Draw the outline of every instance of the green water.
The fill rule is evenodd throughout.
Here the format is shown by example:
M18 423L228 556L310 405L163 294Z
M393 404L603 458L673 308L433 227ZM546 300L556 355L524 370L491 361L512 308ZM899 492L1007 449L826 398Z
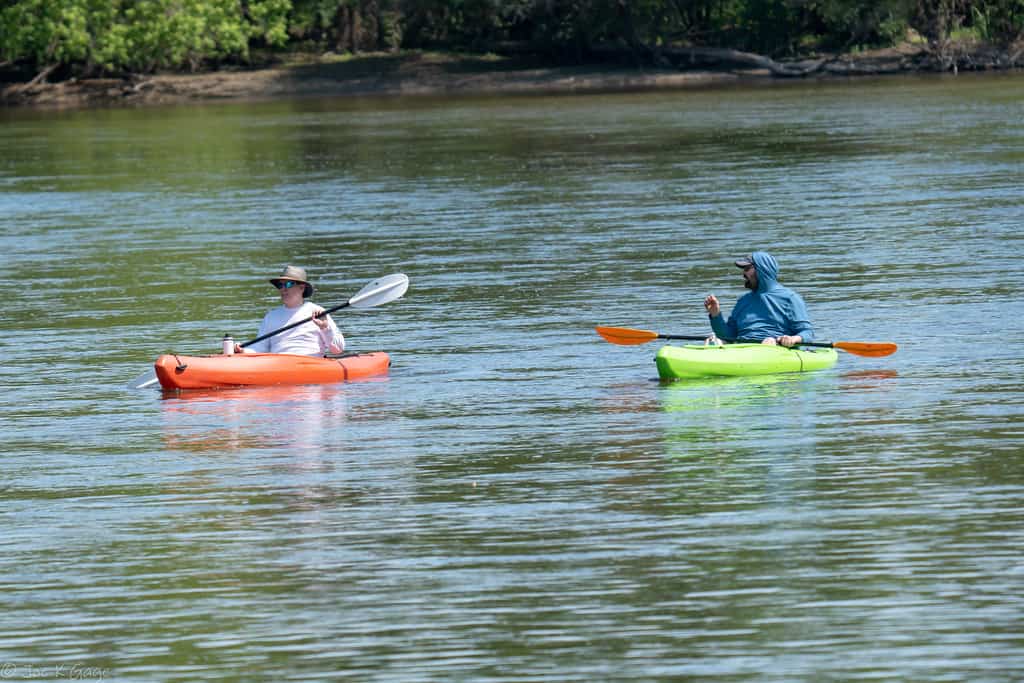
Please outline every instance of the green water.
M3 262L0 522L0 676L6 679L363 681L1017 681L1024 677L1024 558L1023 308L1020 296L1024 79L999 76L888 80L598 96L461 99L344 99L57 113L0 111L0 246ZM412 281L407 297L377 309L337 314L352 350L388 350L395 363L386 379L349 385L241 390L182 396L124 389L160 352L214 353L224 333L248 340L278 296L266 281L287 262L308 267L324 306L341 303L376 276L403 271ZM657 346L613 347L593 333L596 323L701 335L708 329L701 300L713 291L728 309L743 290L732 259L755 248L774 253L784 282L804 294L821 339L898 342L901 351L883 360L843 355L835 368L807 375L659 384L653 360Z

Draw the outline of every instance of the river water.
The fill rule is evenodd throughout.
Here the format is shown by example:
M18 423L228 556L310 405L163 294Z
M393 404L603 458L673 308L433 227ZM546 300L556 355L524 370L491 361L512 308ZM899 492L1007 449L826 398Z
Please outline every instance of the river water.
M796 84L657 93L445 99L330 99L71 112L0 111L0 247L3 253L0 538L0 676L8 680L72 677L95 680L706 681L1018 681L1024 679L1024 306L1020 297L1024 78L1002 75ZM170 395L124 388L162 352L213 353L225 333L247 340L278 296L266 281L289 262L309 268L323 306L341 303L375 277L404 271L412 283L405 298L378 308L337 313L351 350L388 350L394 363L388 377L353 384ZM744 290L733 259L758 248L777 256L783 282L804 294L821 340L897 341L899 353L879 360L843 354L835 369L806 375L660 385L652 359L657 345L614 347L593 333L597 323L703 335L703 297L716 292L727 310Z

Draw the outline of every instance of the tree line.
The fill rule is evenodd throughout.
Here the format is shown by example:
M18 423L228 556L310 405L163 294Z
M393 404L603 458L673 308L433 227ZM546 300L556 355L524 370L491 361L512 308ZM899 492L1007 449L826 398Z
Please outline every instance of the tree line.
M726 48L781 59L826 51L844 51L892 45L913 34L939 53L949 41L968 39L1006 48L1024 37L1024 0L0 0L0 66L32 70L42 76L58 71L66 76L91 76L175 70L195 70L250 62L254 51L311 50L353 53L421 49L477 53L528 54L557 63L587 63L613 52L640 61L656 60L659 50L681 47Z

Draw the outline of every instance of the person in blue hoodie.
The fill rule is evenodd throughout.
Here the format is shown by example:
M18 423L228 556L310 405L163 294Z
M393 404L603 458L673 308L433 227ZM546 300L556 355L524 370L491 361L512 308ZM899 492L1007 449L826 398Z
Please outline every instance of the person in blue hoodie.
M813 342L814 334L805 303L800 295L778 282L779 267L775 259L766 252L757 251L734 262L742 270L746 288L752 290L740 297L726 321L722 315L719 301L712 293L703 301L715 336L726 340L760 341L765 344L793 347L803 342Z

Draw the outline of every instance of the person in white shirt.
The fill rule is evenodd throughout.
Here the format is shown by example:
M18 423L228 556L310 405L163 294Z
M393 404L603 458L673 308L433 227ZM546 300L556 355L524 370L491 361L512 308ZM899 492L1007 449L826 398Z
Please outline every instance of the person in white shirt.
M270 283L279 290L282 306L269 311L260 324L258 337L295 322L312 317L310 321L245 347L236 344L235 353L287 353L314 356L321 356L327 353L343 353L345 346L344 337L329 314L320 315L325 310L320 306L305 300L313 295L315 288L309 281L305 269L289 265L283 269L280 276L269 279Z

